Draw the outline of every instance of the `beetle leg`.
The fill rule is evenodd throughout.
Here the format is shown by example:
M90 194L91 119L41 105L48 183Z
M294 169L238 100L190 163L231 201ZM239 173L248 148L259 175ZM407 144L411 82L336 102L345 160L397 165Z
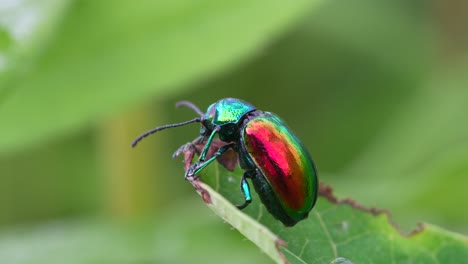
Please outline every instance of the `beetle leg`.
M202 170L212 162L218 157L222 155L224 153L231 148L235 146L235 143L231 143L221 147L214 155L207 160L205 161L199 161L194 164L186 171L185 178L192 177L199 173ZM205 144L205 148L206 150L206 146Z
M250 188L248 183L246 179L247 177L247 172L245 172L242 177L241 181L241 185L240 185L242 193L244 197L245 201L243 204L235 206L238 207L236 208L243 209L244 208L251 203L252 199L251 197Z
M193 143L189 142L181 146L173 153L172 158L177 158L180 154L184 153L185 154L192 151L195 152L195 149Z
M191 142L189 142L183 145L173 153L172 157L175 158L181 154L184 153L184 154L188 152L196 152L197 150L196 146L202 143L204 139L204 136L200 136L196 138ZM192 156L193 158L193 155Z
M220 128L219 126L218 126L214 128L212 132L208 138L206 142L203 150L202 153L201 153L198 161L200 162L204 162L208 151L210 147L212 141L217 132L219 132Z
M183 154L184 164L184 170L187 171L190 167L192 163L193 157L194 157L196 152L197 152L196 145L194 145L194 144L190 142L183 145L173 154L173 158L175 158L181 154Z

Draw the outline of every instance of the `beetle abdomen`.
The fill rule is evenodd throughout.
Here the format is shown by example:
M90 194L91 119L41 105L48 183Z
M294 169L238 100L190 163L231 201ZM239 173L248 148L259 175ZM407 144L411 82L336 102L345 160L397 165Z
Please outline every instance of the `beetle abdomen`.
M269 112L264 112L248 121L245 125L242 132L242 151L248 163L258 169L257 177L263 177L264 179L252 180L261 197L265 196L265 204L268 210L278 219L288 225L293 225L297 222L305 218L314 205L316 199L318 184L315 168L311 158L308 152L299 140L279 117ZM271 190L265 189L265 186L256 186L259 184L265 184L271 186ZM263 189L266 193L261 193ZM283 210L279 210L278 205Z

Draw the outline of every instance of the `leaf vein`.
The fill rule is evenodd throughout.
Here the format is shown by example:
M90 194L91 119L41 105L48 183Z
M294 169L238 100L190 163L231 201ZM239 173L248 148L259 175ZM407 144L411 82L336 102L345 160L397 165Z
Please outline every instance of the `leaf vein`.
M306 240L304 244L299 253L299 257L303 258L302 257L302 256L307 245L309 244L310 240L306 238Z
M283 250L287 252L298 260L302 263L307 264L307 262L305 262L302 258L295 254L291 251L286 248L283 248Z
M335 258L339 257L338 256L337 248L335 243L332 238L330 233L323 220L321 216L318 212L315 211L314 213L316 216L321 226L324 231L324 232L328 239L328 241L330 244Z

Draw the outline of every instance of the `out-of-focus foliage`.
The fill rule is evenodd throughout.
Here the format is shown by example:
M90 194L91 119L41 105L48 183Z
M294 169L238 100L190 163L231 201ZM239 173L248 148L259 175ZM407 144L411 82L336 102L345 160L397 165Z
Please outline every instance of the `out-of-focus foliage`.
M50 245L66 244L70 248L55 256L58 261L73 258L73 253L82 249L79 241L98 241L115 235L116 245L102 251L103 262L109 251L115 252L134 239L148 239L162 251L141 250L150 259L160 260L157 252L173 252L171 260L183 262L187 256L182 245L202 244L216 237L234 236L227 226L215 220L206 220L210 225L200 224L211 213L185 210L201 202L183 180L182 163L170 159L173 150L198 135L197 125L162 132L147 139L135 149L128 147L134 136L154 126L191 119L195 114L186 109L173 110L177 100L192 100L202 108L223 97L240 97L262 109L278 113L308 146L317 164L321 180L333 185L340 196L352 197L364 204L390 209L398 222L408 231L419 221L430 222L454 231L468 232L467 192L468 180L468 126L465 116L468 111L467 42L468 7L446 1L345 1L144 1L136 3L110 1L0 0L0 223L2 227L0 249L1 262L13 253L27 255L40 236L51 237ZM226 258L255 258L255 263L270 261L237 236L238 243L206 243L206 252L231 252ZM163 226L151 230L154 237L138 237L138 233L126 236L102 227L110 223L140 219ZM186 252L205 262L212 261L202 249ZM136 250L121 259L145 259ZM8 258L10 263L32 263L26 258ZM172 243L153 243L169 237ZM192 230L189 235L179 235L181 230Z
M314 3L305 0L292 3L278 1L268 9L264 9L266 1L250 2L184 1L147 1L139 5L131 2L116 4L112 1L75 1L61 22L60 31L48 44L34 69L10 82L8 93L0 111L4 127L0 141L0 150L7 151L51 136L63 130L70 130L86 122L102 116L119 107L124 107L156 92L161 96L196 79L220 71L222 67L234 63L251 54L262 44L279 33ZM22 65L9 65L9 52L4 55L5 75ZM48 14L44 11L31 8L39 18ZM25 137L24 133L32 127L36 128L35 133ZM14 40L14 26L5 28ZM33 14L17 12L17 16L24 15L33 20ZM244 28L243 23L250 26Z
M8 263L60 264L65 262L70 264L89 263L232 263L243 263L268 263L266 256L262 255L259 249L244 239L234 230L228 230L225 225L220 225L218 219L210 215L210 211L201 203L191 204L175 203L179 208L187 214L199 215L191 218L189 225L184 217L173 215L149 221L135 221L123 223L111 223L97 220L65 221L52 222L39 228L15 228L1 232L0 243L0 252L2 263Z

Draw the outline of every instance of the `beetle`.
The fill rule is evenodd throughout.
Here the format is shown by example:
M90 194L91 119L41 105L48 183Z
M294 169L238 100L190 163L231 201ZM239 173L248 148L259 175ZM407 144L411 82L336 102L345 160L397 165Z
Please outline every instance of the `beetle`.
M189 152L187 148L192 148L189 160L193 157L193 149L197 150L199 157L195 163L186 166L185 178L195 177L205 168L216 159L228 168L233 165L227 165L228 161L222 159L223 154L233 149L237 155L240 167L244 170L240 185L244 200L244 204L236 205L241 210L252 202L250 187L247 179L250 179L261 200L269 212L286 226L293 226L300 221L306 218L316 202L318 190L318 180L316 167L308 151L297 137L281 118L270 112L258 110L251 104L237 98L224 98L210 105L205 114L193 103L186 101L179 102L175 105L188 107L195 111L199 116L189 121L157 127L142 134L133 141L132 147L136 146L142 139L156 132L166 129L194 123L201 123L200 135L195 140L180 147L173 156L176 156L183 152ZM220 139L214 139L217 134Z

